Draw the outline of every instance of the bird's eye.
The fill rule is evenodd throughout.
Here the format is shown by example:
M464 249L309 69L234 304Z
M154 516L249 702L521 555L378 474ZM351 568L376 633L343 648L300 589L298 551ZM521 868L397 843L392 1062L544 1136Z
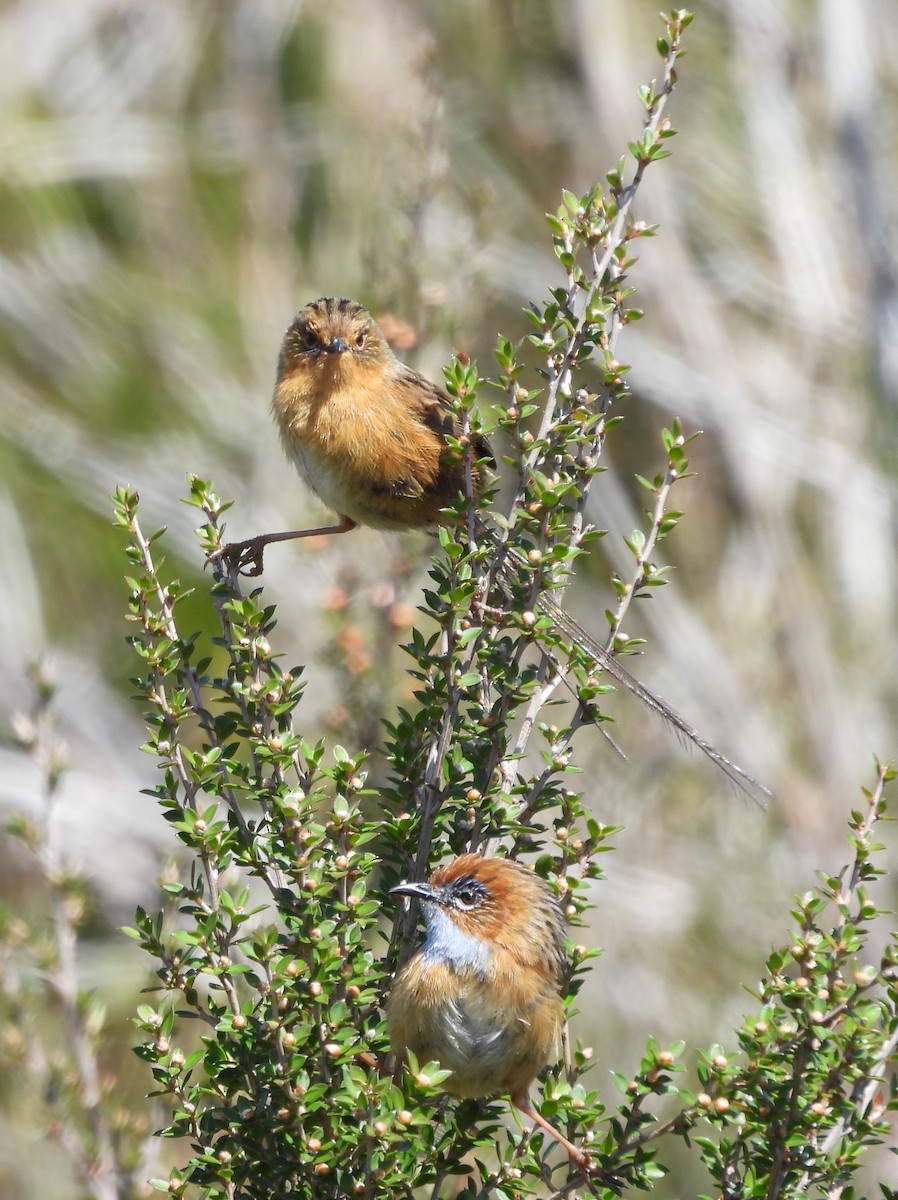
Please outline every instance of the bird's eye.
M481 903L484 898L484 888L478 883L471 881L461 885L455 890L454 898L459 907L466 909L472 909Z
M365 332L361 331L357 336L356 341L356 345L361 348L365 342Z
M302 341L304 346L311 349L318 345L318 338L315 332L310 329L305 329L302 334Z

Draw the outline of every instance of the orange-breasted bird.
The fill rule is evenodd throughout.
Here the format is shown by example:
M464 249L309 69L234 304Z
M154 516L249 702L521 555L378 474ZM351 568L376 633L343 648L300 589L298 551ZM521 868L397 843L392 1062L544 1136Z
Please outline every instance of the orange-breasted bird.
M514 1105L563 1146L578 1169L590 1171L590 1158L532 1108L529 1089L540 1070L556 1058L563 1019L561 985L567 960L564 916L548 885L525 866L508 859L466 854L437 869L427 882L406 882L392 889L393 894L417 899L421 903L427 933L423 944L398 972L386 1005L391 1046L399 1059L412 1052L420 1063L435 1061L452 1072L443 1085L450 1093L466 1098L508 1094Z
M316 535L346 533L361 524L391 530L432 527L448 520L444 511L465 489L466 466L446 441L463 433L448 394L423 376L397 360L376 321L360 304L344 298L322 297L300 309L285 334L279 359L272 408L285 450L310 488L340 517L335 525L261 535L225 546L210 556L254 576L261 573L264 548L272 543ZM610 652L588 634L546 592L537 603L555 624L593 657L594 661L718 765L740 789L762 802L769 790L703 738L673 707L632 677ZM486 484L485 465L496 466L488 440L477 432L472 435L471 486L478 497Z
M336 525L264 535L226 546L212 558L225 558L258 575L265 546L269 543L322 534L344 533L361 524L391 530L429 527L445 522L444 510L465 488L465 467L459 456L450 451L446 438L461 436L460 424L447 394L422 375L397 360L376 321L360 304L344 298L323 297L302 307L285 334L279 359L272 408L285 450L310 488L340 518ZM472 435L474 457L495 466L489 443L481 434ZM478 495L485 484L485 473L476 461L472 469L473 490Z

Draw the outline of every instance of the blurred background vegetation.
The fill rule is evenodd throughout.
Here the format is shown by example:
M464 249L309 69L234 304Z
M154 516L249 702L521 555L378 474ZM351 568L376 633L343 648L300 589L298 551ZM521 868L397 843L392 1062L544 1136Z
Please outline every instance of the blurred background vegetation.
M194 471L236 500L228 529L233 538L317 521L321 511L284 460L267 410L280 338L296 307L323 293L362 300L393 329L400 355L436 378L452 350L467 350L488 375L497 332L516 340L528 332L520 307L560 280L542 214L606 173L641 127L636 87L657 74L655 0L78 0L18 0L0 11L0 507L0 803L6 812L37 810L37 773L11 740L12 714L28 704L27 662L48 654L60 688L57 709L70 760L55 814L60 842L90 880L84 983L99 990L109 1011L108 1064L141 1120L148 1077L128 1052L130 1015L149 966L115 931L150 897L173 843L143 788L155 781L128 684L123 543L110 524L109 492L121 482L141 492L144 520L166 525L170 571L196 586L195 623L209 620L193 513L179 502ZM593 552L568 600L582 622L601 635L612 569L628 570L622 538L641 522L634 471L651 476L663 460L657 431L675 416L706 433L690 450L697 477L677 490L686 518L665 545L674 581L632 616L627 632L650 643L634 670L719 746L776 791L769 814L753 811L624 696L608 701L627 763L584 732L579 756L597 817L627 825L595 896L594 938L607 949L593 971L576 1032L594 1045L601 1077L635 1059L647 1036L726 1042L771 943L784 937L790 896L845 860L844 819L877 754L894 755L896 718L896 403L898 399L898 9L891 0L718 0L698 4L672 107L674 157L647 174L635 215L661 227L630 275L647 319L625 330L618 354L633 366L625 423L610 438L590 517L611 533ZM302 732L376 750L380 718L410 692L397 646L411 621L434 542L367 530L323 544L276 547L266 556L266 597L279 605L278 637L287 661L309 664ZM77 1196L63 1158L22 1154L42 1133L40 1103L1 1083L0 1195ZM18 843L0 844L0 894L18 916L41 912L39 877Z

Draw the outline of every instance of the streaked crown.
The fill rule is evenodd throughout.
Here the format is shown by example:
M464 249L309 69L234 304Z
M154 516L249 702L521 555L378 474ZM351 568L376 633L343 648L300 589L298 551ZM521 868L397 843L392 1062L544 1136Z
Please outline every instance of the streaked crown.
M565 922L561 909L548 885L525 866L509 859L485 857L478 854L466 854L437 869L426 883L408 883L393 890L399 893L417 897L425 904L438 905L466 936L480 939L509 953L521 964L539 966L551 979L560 980L566 963Z
M322 356L340 356L348 351L355 359L377 359L386 356L392 357L392 353L379 327L368 311L356 302L345 298L323 297L311 302L299 310L284 337L279 368L280 375L287 369L320 360Z

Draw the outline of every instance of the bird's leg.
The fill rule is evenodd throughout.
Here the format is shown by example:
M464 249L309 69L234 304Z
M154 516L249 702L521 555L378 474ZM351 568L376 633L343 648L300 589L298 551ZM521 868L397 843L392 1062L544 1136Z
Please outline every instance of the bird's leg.
M225 561L238 572L248 576L257 576L261 574L264 549L272 543L314 536L346 533L356 528L358 523L343 515L339 523L335 525L304 530L283 532L256 536L241 542L229 543L210 555L207 561L212 562Z
M594 1172L595 1168L590 1156L567 1139L545 1118L534 1108L527 1093L511 1096L513 1104L519 1111L532 1120L534 1124L559 1143L568 1154L574 1166L588 1175Z

